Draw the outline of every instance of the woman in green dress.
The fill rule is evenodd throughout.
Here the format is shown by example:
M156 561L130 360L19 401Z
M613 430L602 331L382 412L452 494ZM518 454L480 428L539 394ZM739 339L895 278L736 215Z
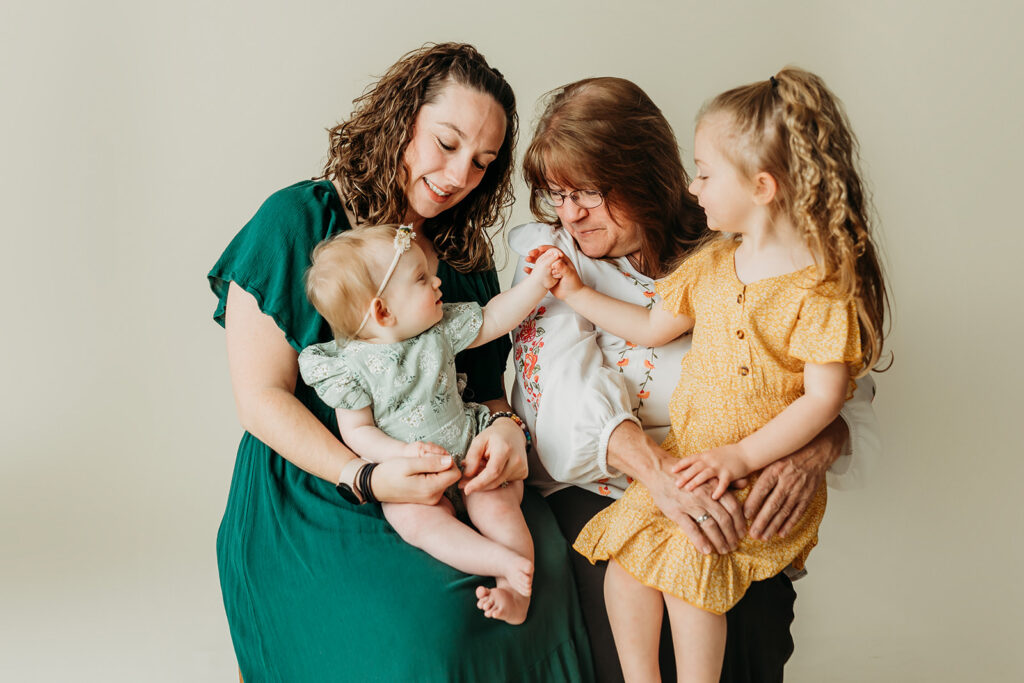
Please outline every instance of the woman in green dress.
M367 224L410 221L448 300L485 302L499 291L485 228L499 222L511 199L511 172L517 124L513 92L502 76L469 45L441 44L408 53L357 101L353 117L330 131L331 149L322 180L297 183L272 195L232 241L208 276L219 301L214 318L225 327L230 373L240 420L245 427L217 545L223 598L241 673L246 680L321 681L575 681L592 679L589 651L564 544L548 508L538 496L527 493L522 508L536 545L535 600L525 623L517 627L483 617L473 592L482 579L460 573L403 542L383 518L379 506L360 504L368 498L394 502L434 502L461 474L440 456L387 460L363 478L354 454L339 440L335 414L297 378L299 349L331 338L330 329L305 298L302 280L314 245L333 234ZM462 485L468 491L489 489L526 476L525 435L512 419L500 418L476 437L467 453ZM456 367L470 377L466 396L499 412L509 410L501 379L510 343L504 338L458 355Z

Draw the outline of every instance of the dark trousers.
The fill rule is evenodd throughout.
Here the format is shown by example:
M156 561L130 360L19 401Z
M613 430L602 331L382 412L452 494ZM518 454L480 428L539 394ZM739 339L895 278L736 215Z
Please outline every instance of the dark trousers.
M752 584L745 595L727 614L727 640L721 679L722 683L773 683L782 681L784 665L793 652L793 642L789 628L793 618L793 608L796 596L790 580L782 573L775 577ZM574 551L570 550L571 561L593 654L597 680L601 683L621 683L623 679L604 602L603 586L606 563L594 565ZM550 496L546 499L554 513L563 534L571 545L582 528L595 514L612 503L612 499L575 487L569 487ZM676 676L670 628L667 613L663 617L660 651L660 666L664 682L674 681Z

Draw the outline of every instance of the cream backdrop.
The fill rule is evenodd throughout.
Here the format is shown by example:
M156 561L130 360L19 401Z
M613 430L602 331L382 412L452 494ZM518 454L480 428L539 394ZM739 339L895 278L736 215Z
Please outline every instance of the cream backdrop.
M584 76L628 76L646 89L672 122L691 170L693 114L704 99L727 87L766 78L788 62L819 72L847 103L877 207L895 309L890 345L897 361L878 381L877 410L887 439L885 461L862 490L834 493L808 579L799 582L794 655L787 670L791 681L1009 681L1024 678L1019 490L1022 483L1021 290L1010 269L1021 261L1022 58L1018 44L1024 14L1018 2L649 2L351 2L61 1L5 4L0 16L3 247L0 286L4 316L0 499L0 679L7 681L231 681L237 675L219 593L214 545L240 432L228 383L222 331L210 320L214 304L204 276L231 237L273 190L317 173L325 152L325 128L348 114L354 97L401 54L428 41L472 41L509 77L520 102L522 153L543 91ZM521 198L510 224L529 218Z

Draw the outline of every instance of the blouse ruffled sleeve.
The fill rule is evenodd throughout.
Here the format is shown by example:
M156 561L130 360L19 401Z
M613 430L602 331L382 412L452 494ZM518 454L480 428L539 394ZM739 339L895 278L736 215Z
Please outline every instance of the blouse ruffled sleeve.
M299 369L304 382L313 388L324 403L336 409L358 410L371 404L372 400L359 375L346 361L343 347L340 350L336 343L332 341L327 343L311 345L301 352L298 359Z

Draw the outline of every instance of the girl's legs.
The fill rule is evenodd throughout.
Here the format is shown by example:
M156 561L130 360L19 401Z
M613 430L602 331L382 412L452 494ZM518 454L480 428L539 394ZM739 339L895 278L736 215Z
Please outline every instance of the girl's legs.
M513 624L518 624L525 620L529 606L532 587L534 550L531 536L520 509L523 492L523 482L512 482L506 487L474 493L466 497L466 507L471 520L483 536L502 546L516 555L518 559L508 564L504 573L496 575L496 586L493 590L484 586L477 587L478 606L487 617L501 619Z
M726 640L727 624L726 615L719 615L703 610L669 594L664 594L665 604L668 610L672 631L678 676L678 680L688 683L718 683L721 672Z
M634 578L612 558L608 563L605 578L605 602L625 682L657 682L661 680L659 668L658 651L663 610L662 594L655 589L644 585Z

